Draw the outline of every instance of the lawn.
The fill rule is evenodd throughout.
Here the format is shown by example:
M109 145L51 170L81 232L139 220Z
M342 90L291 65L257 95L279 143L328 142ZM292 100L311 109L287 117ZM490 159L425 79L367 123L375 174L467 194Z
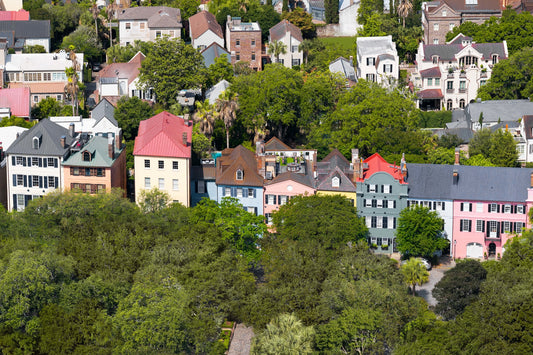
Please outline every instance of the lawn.
M353 51L354 50L355 42L355 37L323 37L318 39L327 45L330 44L336 45L334 44L338 44L343 50L349 51Z

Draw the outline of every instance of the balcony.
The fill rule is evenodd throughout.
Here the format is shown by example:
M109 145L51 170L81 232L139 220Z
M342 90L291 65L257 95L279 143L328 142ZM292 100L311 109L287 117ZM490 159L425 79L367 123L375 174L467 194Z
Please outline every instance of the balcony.
M454 89L452 88L450 89L446 89L446 93L454 93Z
M499 232L486 232L485 235L485 242L492 241L501 241L501 236Z
M463 88L461 89L460 87L459 92L460 93L466 93L467 91L467 89Z

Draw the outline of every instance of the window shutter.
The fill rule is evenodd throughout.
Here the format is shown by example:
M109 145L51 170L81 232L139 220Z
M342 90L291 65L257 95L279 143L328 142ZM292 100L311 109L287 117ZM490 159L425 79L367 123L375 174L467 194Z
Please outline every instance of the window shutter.
M460 220L460 231L463 231L463 221L465 220Z
M474 204L470 203L469 204L469 212L472 212L472 205Z
M277 195L278 201L278 205L281 205L281 195Z
M43 186L43 177L41 176L39 176L39 188L42 188Z
M13 210L15 210L16 212L17 208L17 195L15 194L13 194Z
M15 174L13 174L13 186L16 187L17 185L17 175Z
M436 210L436 203L437 202L433 201L433 210Z
M268 196L270 195L266 195L265 193L265 204L268 204Z
M26 166L26 157L23 157L22 162L23 160L23 166Z
M47 158L43 158L43 167L45 167L46 169L47 165Z
M370 186L371 185L367 184L367 192L370 192Z
M522 212L524 215L526 212L526 205L523 205Z
M256 198L256 189L253 189L253 198Z
M396 208L396 200L393 200L393 208Z
M222 187L222 195L224 198L225 194L225 187Z
M498 222L498 226L500 230L500 232L504 233L502 232L504 232L504 227L505 223L503 222Z
M54 167L57 168L58 166L58 159L56 158L54 158Z
M381 185L381 193L384 193L384 185Z
M463 211L464 209L464 203L460 203L460 211Z
M410 201L408 199L407 203L407 207L411 206L410 205Z
M492 204L489 203L488 206L488 212L491 213L492 211L491 210Z
M396 229L396 217L394 217L393 220L393 229Z
M442 202L442 210L445 210L445 202Z
M503 223L499 222L497 222L497 236L499 237L501 232L500 229L501 228L503 227Z
M42 158L38 158L38 166L41 167L42 167L43 163L43 159Z
M29 202L30 200L31 202L31 195L25 195L25 206L27 206Z
M58 177L55 177L55 188L59 188L58 179Z
M27 187L27 176L25 175L24 174L23 179L24 185L22 186Z
M12 164L13 166L16 165L16 160L15 156L12 156Z
M44 184L44 188L48 188L48 178L46 175L44 178L43 176Z
M498 203L497 208L497 213L500 213L500 206Z
M471 232L472 225L472 221L470 220L468 220L468 232Z
M32 177L30 174L28 177L28 187L32 187Z

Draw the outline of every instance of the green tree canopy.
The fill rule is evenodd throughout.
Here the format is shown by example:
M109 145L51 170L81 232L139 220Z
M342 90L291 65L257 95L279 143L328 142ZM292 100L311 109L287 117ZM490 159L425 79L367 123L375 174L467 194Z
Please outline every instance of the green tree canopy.
M516 143L512 135L509 131L500 129L492 132L490 128L484 128L474 133L469 145L469 153L472 158L478 155L480 155L490 162L493 166L513 167L517 166L518 154L516 147ZM476 165L473 161L466 165ZM485 165L480 160L478 165Z
M185 44L181 39L171 39L167 37L163 37L156 40L151 51L141 65L139 80L145 87L149 87L154 89L158 102L167 107L176 102L177 95L181 89L201 88L204 84L206 79L205 74L205 68L202 55L190 45Z
M147 119L153 116L154 112L151 106L137 97L131 97L131 98L124 96L117 101L117 106L114 114L117 121L123 132L124 140L129 141L134 140L137 134L140 121Z
M459 262L454 268L447 271L444 276L435 286L432 292L434 297L438 301L435 311L439 314L446 320L453 319L463 312L466 307L473 302L478 299L482 283L485 279L487 275L487 271L483 267L479 261L470 259Z
M72 46L74 46L77 52L84 54L84 59L91 61L95 60L99 60L103 53L101 49L102 48L95 31L93 28L81 25L73 32L67 36L63 38L62 42L61 47L68 50Z
M448 245L448 240L442 236L443 223L436 211L431 211L427 208L418 205L414 205L401 211L396 232L396 238L398 249L402 254L413 256L418 256L430 258L435 251L443 249Z
M311 39L316 37L316 25L312 21L312 15L301 8L296 6L292 11L283 13L282 16L283 19L287 19L291 23L297 27L302 31L302 35L304 39Z
M415 296L416 292L415 288L417 284L421 285L429 281L429 273L426 268L423 264L419 258L412 257L403 264L400 269L405 278L405 280L411 287L413 296Z

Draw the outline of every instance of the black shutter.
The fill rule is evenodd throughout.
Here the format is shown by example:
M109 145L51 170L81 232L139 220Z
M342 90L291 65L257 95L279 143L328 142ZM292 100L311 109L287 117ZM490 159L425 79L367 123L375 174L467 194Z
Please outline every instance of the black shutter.
M55 177L55 188L59 188L58 183L58 177Z
M396 229L396 217L394 217L393 220L393 229Z
M437 202L433 201L433 210L436 210L436 203Z
M497 213L500 213L500 206L498 203L497 208Z
M463 220L460 220L460 231L463 231Z
M58 166L58 159L56 158L54 158L54 167L57 168Z
M23 186L26 187L27 187L27 177L25 174L23 177Z
M17 195L15 194L13 194L13 210L16 211L17 209Z
M469 204L469 212L472 212L472 205L474 204L470 203Z
M22 158L23 166L26 166L26 157L24 157Z
M363 199L363 206L361 207L366 207L366 199Z
M367 184L367 192L370 192L370 185Z
M31 202L31 195L25 195L25 206L27 206L29 202L30 200Z
M485 224L482 220L481 226L482 224L482 232L485 232Z
M470 220L468 220L468 232L471 232L472 225L472 221Z
M490 221L487 221L486 223L486 227L487 237L490 233Z
M384 185L381 185L381 193L384 193Z
M16 160L15 156L12 156L12 165L15 166L16 164Z
M488 206L488 212L491 213L492 212L491 209L492 204L489 203Z
M407 203L407 207L411 206L410 205L410 201L408 199Z
M17 175L15 174L13 174L13 186L16 187L17 185Z
M497 222L497 237L501 236L500 235L500 226L503 226L503 223L499 222Z
M442 202L442 210L445 210L445 202Z
M526 207L528 206L524 205L523 204L522 213L525 214L526 212Z
M464 211L464 203L460 203L460 211Z
M39 188L42 188L43 186L43 177L41 176L39 176Z
M28 187L32 187L32 177L30 174L28 177Z
M383 217L382 224L384 229L387 229L388 227L388 217Z
M38 158L38 166L40 167L44 166L42 165L43 163L43 159L42 158Z
M44 188L48 188L48 178L46 175L44 178L43 176L44 184Z
M498 222L499 229L502 234L504 231L504 222Z
M47 158L43 158L43 167L45 167L46 169L47 165Z
M393 200L393 208L396 208L396 200Z

